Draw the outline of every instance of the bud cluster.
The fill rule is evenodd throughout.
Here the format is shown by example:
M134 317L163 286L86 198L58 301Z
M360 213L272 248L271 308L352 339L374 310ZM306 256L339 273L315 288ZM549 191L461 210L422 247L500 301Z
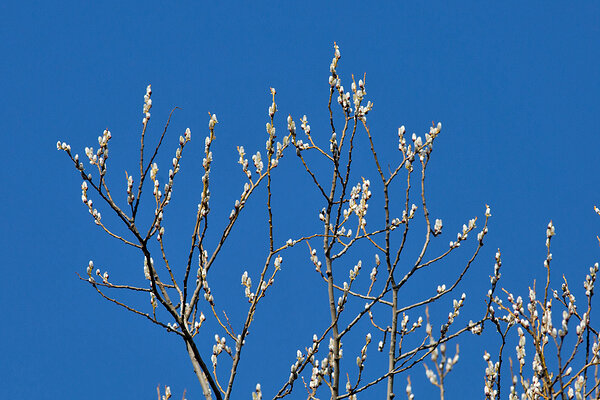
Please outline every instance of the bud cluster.
M150 110L152 106L151 93L152 95L151 85L148 85L146 91L144 98L143 113L144 113L143 124L146 126L151 116L150 111Z
M248 300L251 304L254 299L254 294L251 290L252 282L251 278L248 275L247 271L244 271L244 272L241 279L241 283L245 288L245 297L249 299Z
M213 364L213 367L216 367L217 363L217 357L224 351L230 355L231 356L232 356L232 352L230 347L226 345L226 339L225 337L221 337L220 338L218 334L215 334L215 340L216 344L213 345L213 353L211 357L211 360Z
M425 133L425 140L423 141L422 137L413 133L411 137L413 144L408 146L404 135L406 131L405 127L401 126L398 130L399 144L399 150L404 154L406 161L405 166L407 170L412 171L412 165L417 155L422 163L426 163L433 149L433 143L435 139L441 131L442 127L441 121L436 124L438 125L433 125L430 129L429 133Z
M477 218L476 218L469 220L468 225L467 224L463 224L462 231L457 233L457 237L456 241L450 241L449 244L450 249L457 248L460 246L461 242L467 239L468 235L468 233L472 231L476 226L475 223ZM479 236L478 234L478 238L480 241L483 239L483 235Z
M349 204L348 208L343 210L344 219L344 223L352 213L357 215L359 222L359 230L366 228L366 221L365 217L368 209L368 201L372 194L370 190L370 181L363 178L363 183L357 183L357 185L352 188L350 195Z

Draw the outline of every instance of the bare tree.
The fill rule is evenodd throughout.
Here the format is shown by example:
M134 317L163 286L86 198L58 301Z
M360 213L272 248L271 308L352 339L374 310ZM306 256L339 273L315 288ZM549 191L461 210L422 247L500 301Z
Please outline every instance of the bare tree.
M152 150L148 153L146 132L151 115L151 85L146 89L139 155L139 173L126 176L126 204L121 205L113 196L107 181L108 150L111 133L105 129L97 149L85 148L87 167L66 143L57 142L57 149L64 150L82 177L82 200L96 223L109 235L143 254L146 284L115 283L90 260L85 280L104 298L182 338L206 399L230 399L249 330L259 309L282 266L284 253L293 246L307 246L307 259L289 261L295 264L310 263L326 287L329 323L302 345L290 343L290 347L299 348L289 374L283 375L281 387L269 389L276 400L303 389L307 398L356 399L359 393L384 385L388 400L396 397L398 376L431 357L433 369L424 364L429 381L439 388L441 400L445 395L444 380L458 360L458 344L455 355L447 355L447 343L465 332L480 334L486 322L491 322L502 338L499 363L488 365L485 386L487 397L499 398L502 349L509 329L520 324L519 337L533 336L537 363L541 368L528 383L523 376L524 356L518 356L521 381L527 396L537 390L547 399L558 383L562 394L573 382L579 394L589 367L597 364L597 345L590 350L590 334L597 335L589 326L590 289L587 314L577 314L565 281L562 297L555 292L553 297L569 310L558 334L549 321L551 302L546 284L543 303L535 300L535 289L530 306L542 305L542 321L535 313L527 320L520 300L508 295L512 308L504 306L495 293L500 273L500 252L496 257L496 268L480 315L467 323L455 322L466 300L465 294L454 295L484 244L491 212L487 205L478 232L475 217L466 222L446 248L431 245L442 234L443 220L430 218L425 176L442 123L433 124L423 136L405 137L405 127L398 128L398 159L383 163L378 156L367 118L374 104L366 100L366 76L356 81L353 75L347 91L336 71L341 55L337 46L330 67L328 111L329 133L314 135L305 115L299 121L302 133L297 134L296 123L289 114L285 134L279 143L276 139L276 90L271 88L272 102L268 109L266 153L256 152L249 162L244 147L238 146L239 162L245 180L224 227L209 227L212 149L218 119L210 113L204 150L202 191L184 265L173 265L165 249L163 218L167 212L185 148L192 138L189 128L181 135L166 182L159 182L156 158L168 131L170 117ZM248 307L243 320L231 320L218 305L210 286L212 267L220 268L219 257L244 208L261 186L266 189L266 223L269 232L259 275L252 277L246 272L240 277ZM318 193L322 205L316 209L323 229L281 241L274 233L273 197L277 192L277 177L274 172L290 146L294 148L296 157ZM471 235L476 239L450 284L423 291L420 299L401 296L414 279L458 251ZM580 322L577 345L566 360L560 356L569 318L574 315ZM200 345L195 339L209 317L219 326L212 349ZM125 290L150 296L148 307L140 310L120 300L113 293ZM558 374L549 373L543 357L549 334L558 346ZM90 192L115 214L123 225L107 226L95 207ZM584 367L567 377L581 341L587 341ZM452 295L454 299L448 314L434 315L429 306ZM374 339L377 344L379 367L366 368L367 348ZM351 335L364 337L363 348L347 349L344 361L342 345ZM369 179L365 170L355 171L353 160L370 156L373 168ZM374 192L383 207L367 214ZM368 148L359 152L355 143L360 135L368 141ZM154 208L150 219L140 218L140 207ZM419 247L406 245L414 235L422 237ZM230 359L226 368L217 368L225 352ZM252 394L254 400L264 397L260 384ZM508 313L497 317L493 303ZM407 397L414 397L408 376ZM593 287L597 265L589 279ZM365 268L370 269L368 278L360 275ZM548 269L551 258L548 233ZM399 186L401 198L393 198ZM147 190L151 185L153 202ZM207 316L201 311L209 309L211 315Z
M536 282L529 288L528 301L505 290L507 303L497 296L488 295L489 300L499 309L501 315L497 315L494 306L490 304L491 321L495 326L502 343L498 351L498 361L493 362L489 353L485 352L484 359L488 364L485 373L485 397L491 399L500 399L501 375L504 349L511 331L516 331L518 337L516 349L517 366L509 358L511 381L509 400L519 399L519 391L522 399L593 399L600 398L598 367L600 363L600 348L598 344L598 331L590 325L594 287L598 271L598 262L593 265L583 284L587 300L583 311L577 308L575 297L569 288L567 280L564 276L560 292L550 289L551 240L555 233L555 228L551 220L546 228L546 240L547 254L543 264L547 272L544 288L540 291L536 287ZM561 325L557 330L552 321L553 303L562 308ZM494 284L500 276L501 255L499 250L496 254L495 275L492 279ZM531 373L526 373L526 355L531 350ZM568 324L574 319L576 324L574 333Z

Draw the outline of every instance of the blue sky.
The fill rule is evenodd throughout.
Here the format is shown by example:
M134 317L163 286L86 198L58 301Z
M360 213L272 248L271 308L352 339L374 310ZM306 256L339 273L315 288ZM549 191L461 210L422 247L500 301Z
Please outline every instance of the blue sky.
M431 160L428 187L432 214L445 220L445 244L468 218L482 217L486 203L493 207L486 246L462 289L473 302L473 314L485 291L497 247L503 252L503 286L524 295L533 279L544 279L545 227L551 218L555 225L553 277L566 276L579 287L589 267L598 259L600 222L592 207L600 204L597 175L600 74L600 5L585 1L570 9L553 2L522 7L522 3L496 4L473 2L460 8L436 1L424 7L386 3L345 2L337 5L306 1L285 5L258 2L223 5L181 2L176 5L150 1L141 3L103 2L92 7L82 2L4 2L0 7L2 157L0 161L3 260L0 299L3 327L0 331L1 372L6 398L149 398L158 384L170 384L177 399L185 388L191 400L201 395L180 339L103 301L92 288L77 279L91 258L116 280L141 279L141 256L103 235L80 202L80 180L64 155L55 151L56 140L65 140L80 154L107 128L112 131L110 175L115 189L125 190L124 170L135 170L144 90L151 82L154 94L150 135L158 136L171 108L177 106L162 159L168 163L185 128L191 128L194 147L186 155L166 226L173 231L173 249L187 239L199 194L202 141L207 132L208 111L218 114L212 181L214 223L225 220L243 182L235 147L244 144L248 154L264 148L270 86L277 89L279 133L284 131L285 116L308 116L314 134L328 141L327 120L328 72L335 40L342 51L339 72L348 87L351 75L367 74L368 97L375 105L368 121L382 156L391 162L397 158L397 127L405 125L409 133L424 134L433 120L444 123ZM245 398L260 379L267 398L285 379L294 356L327 321L316 308L326 289L317 282L304 252L294 250L286 257L274 291L265 299L239 379L237 396ZM245 304L238 280L241 272L264 258L264 225L255 223L263 211L259 201L249 206L215 273L215 290L230 308ZM278 168L279 239L318 227L318 198L291 153ZM483 389L483 348L494 341L470 338L462 341L461 360L451 376L449 392L479 396ZM415 393L423 398L432 393L421 369L413 372ZM455 271L467 252L435 273L439 278ZM366 157L356 178L374 173ZM206 334L204 349L210 357L213 332ZM146 308L147 298L130 300ZM167 164L158 174L166 178ZM415 286L406 298L420 292Z

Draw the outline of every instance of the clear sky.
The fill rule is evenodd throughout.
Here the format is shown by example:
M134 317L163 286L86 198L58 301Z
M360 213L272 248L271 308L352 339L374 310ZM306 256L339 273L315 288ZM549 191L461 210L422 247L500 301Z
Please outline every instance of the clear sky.
M195 2L83 2L5 2L0 5L0 109L2 152L0 159L2 276L0 283L0 377L5 398L153 398L157 384L169 384L178 399L185 388L191 400L202 395L180 339L102 300L90 286L77 279L91 258L116 281L143 280L141 256L104 236L80 201L80 180L65 156L54 148L57 140L67 141L81 156L106 127L112 131L110 177L115 190L125 190L124 170L135 171L145 87L151 82L154 94L149 136L156 139L172 107L179 106L167 136L160 176L163 181L178 138L188 126L192 132L192 148L186 156L165 226L186 244L199 195L200 167L209 111L218 115L212 181L214 226L225 220L244 181L237 160L236 145L244 145L249 154L264 147L270 86L278 90L277 132L285 132L285 116L308 116L314 135L328 143L327 82L334 41L341 47L340 75L349 88L350 75L367 74L368 99L376 104L368 120L383 158L397 160L397 127L405 125L409 133L425 134L433 120L444 123L430 166L429 195L433 216L444 218L446 244L467 219L483 215L486 203L493 207L486 246L462 288L477 314L497 247L503 251L503 286L524 295L534 278L544 279L545 227L551 218L555 225L553 277L565 274L578 289L589 267L599 259L600 218L592 210L600 201L598 178L600 63L600 6L595 2L578 2L576 7L564 7L556 2L540 4L469 2L459 8L435 1L422 8L393 2L341 2L336 5L310 1L281 5L276 2L233 3L225 6ZM266 298L249 341L253 341L242 364L235 398L249 398L256 381L261 381L267 399L287 378L296 351L327 324L322 299L325 289L316 279L304 251L289 252L270 298ZM266 242L260 240L265 225L254 226L263 211L259 201L249 207L215 271L215 292L227 307L245 306L239 278L245 268L256 275L256 263L264 258ZM319 200L291 152L278 167L276 178L280 241L318 226ZM495 339L462 339L461 359L448 384L452 397L479 398L483 389L483 348L494 349ZM413 372L415 393L423 399L433 394L421 368ZM467 250L434 275L450 277L468 255ZM210 357L214 330L201 337L199 347ZM147 308L147 297L129 300ZM420 293L417 286L406 293L407 298ZM349 364L356 356L347 344ZM355 178L375 173L367 168ZM218 282L230 279L232 289ZM174 253L180 240L171 239ZM109 210L101 209L108 222ZM292 398L304 398L301 390Z

